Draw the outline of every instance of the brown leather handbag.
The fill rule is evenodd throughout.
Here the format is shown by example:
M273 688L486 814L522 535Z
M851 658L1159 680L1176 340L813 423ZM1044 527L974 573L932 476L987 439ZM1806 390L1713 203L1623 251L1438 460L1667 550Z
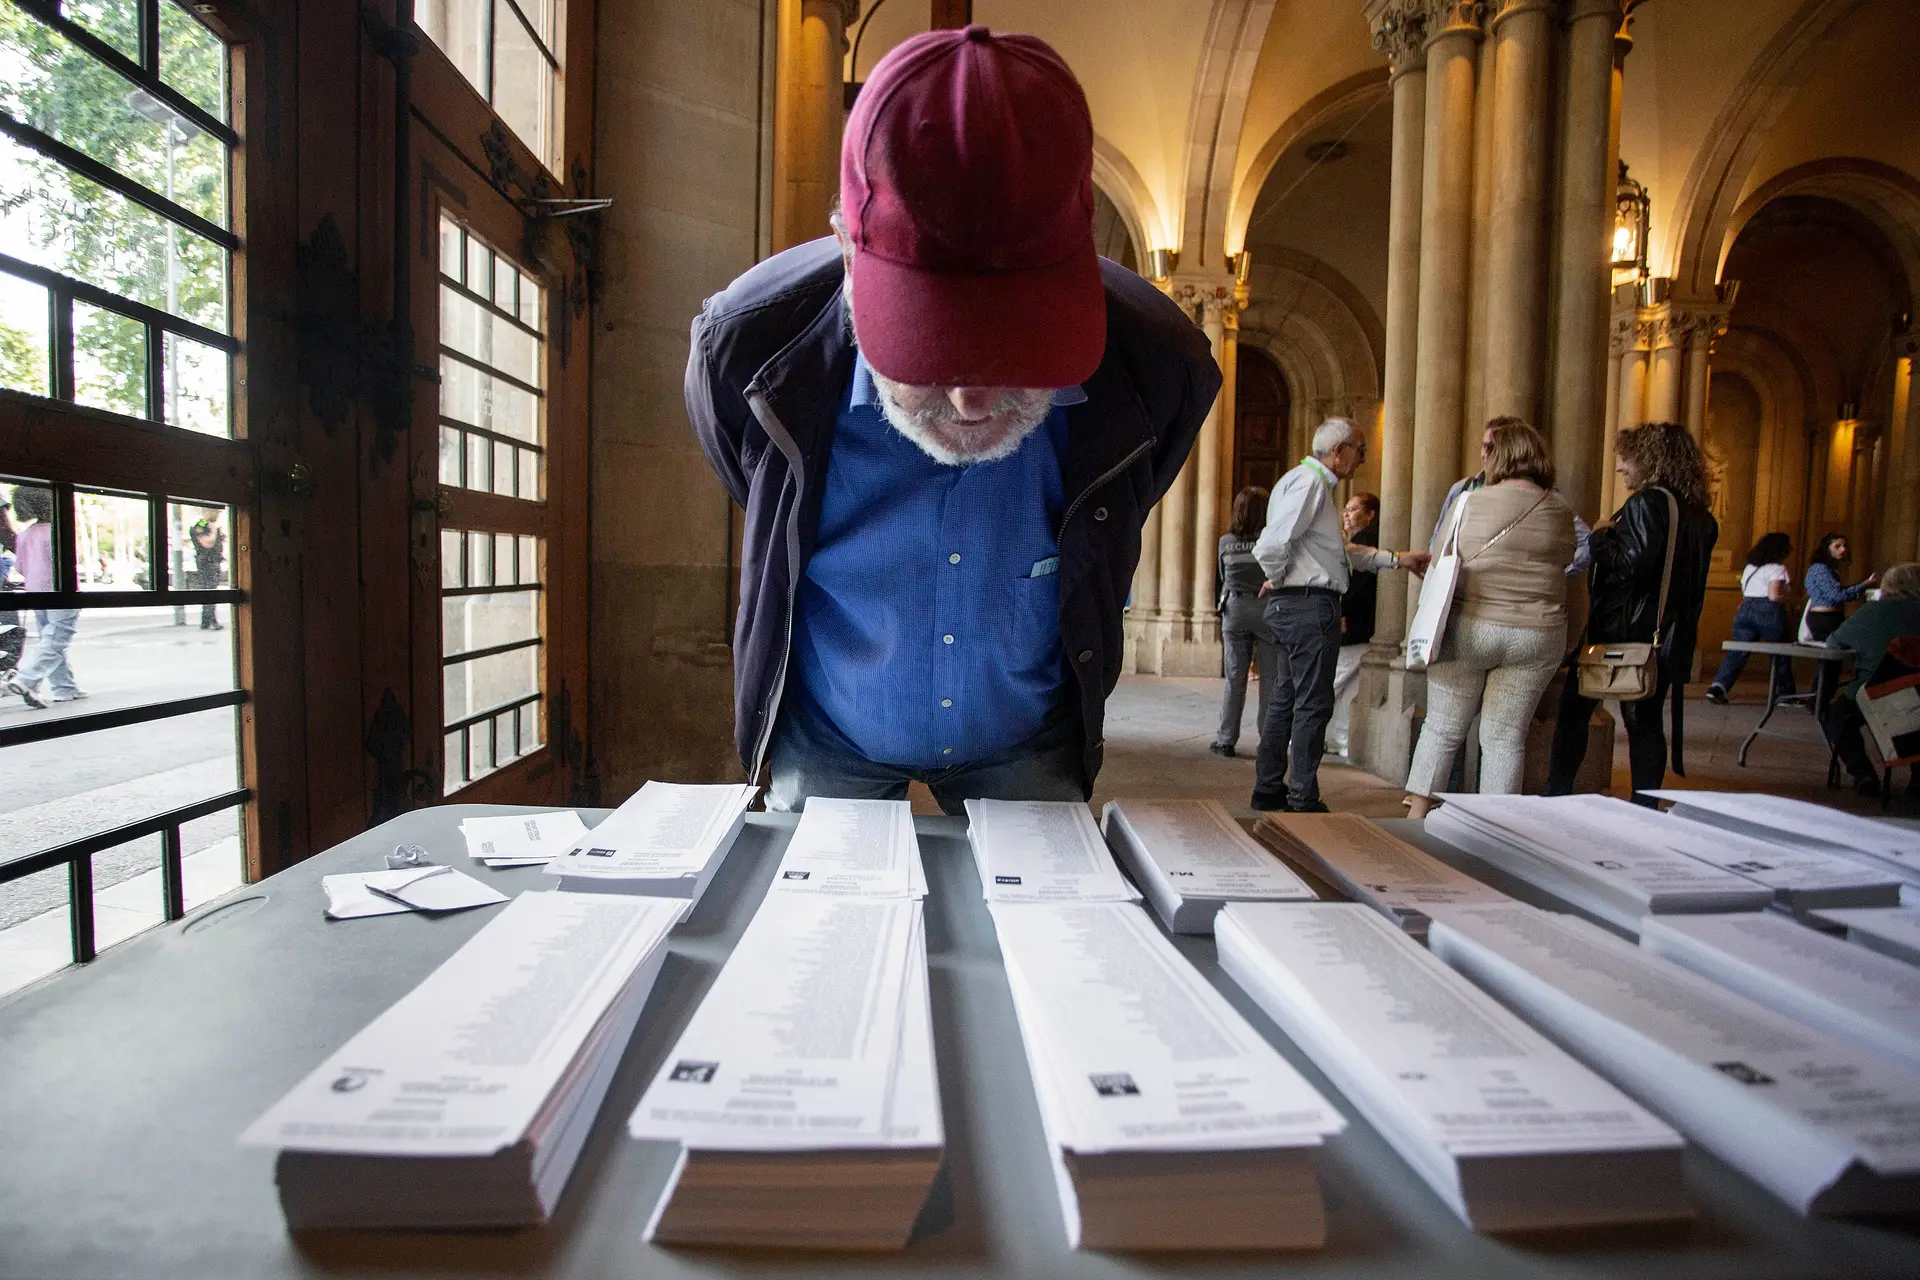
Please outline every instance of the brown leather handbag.
M1662 633L1678 537L1679 505L1670 490L1658 489L1668 500L1669 524L1653 642L1583 644L1575 660L1580 695L1597 700L1638 701L1653 697L1657 689L1661 657L1659 639Z

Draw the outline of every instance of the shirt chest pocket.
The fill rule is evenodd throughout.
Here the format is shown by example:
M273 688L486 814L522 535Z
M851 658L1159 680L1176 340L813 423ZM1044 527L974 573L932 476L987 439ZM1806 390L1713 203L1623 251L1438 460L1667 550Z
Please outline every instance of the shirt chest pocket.
M1044 570L1038 575L1011 579L1002 624L1002 636L1009 665L1018 668L1049 662L1058 648L1059 582L1057 562L1042 562L1037 568Z

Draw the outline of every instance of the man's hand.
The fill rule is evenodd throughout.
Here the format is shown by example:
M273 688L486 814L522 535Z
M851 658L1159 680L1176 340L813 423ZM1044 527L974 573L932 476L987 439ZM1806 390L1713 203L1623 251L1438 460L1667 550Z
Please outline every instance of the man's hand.
M1423 552L1399 552L1397 556L1399 566L1407 569L1416 575L1424 575L1432 559L1431 553Z
M1257 593L1259 597L1266 597L1272 592L1274 585L1271 581L1263 581Z

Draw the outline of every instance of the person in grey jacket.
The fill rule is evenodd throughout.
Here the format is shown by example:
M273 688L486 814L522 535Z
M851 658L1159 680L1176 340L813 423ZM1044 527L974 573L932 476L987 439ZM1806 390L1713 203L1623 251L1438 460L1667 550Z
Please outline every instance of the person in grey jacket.
M1257 651L1260 682L1259 723L1264 723L1268 700L1279 672L1279 657L1265 622L1261 590L1266 577L1252 551L1262 528L1269 490L1255 486L1243 487L1233 501L1229 532L1219 539L1218 578L1225 679L1220 723L1210 752L1225 757L1234 757L1241 728L1250 666Z

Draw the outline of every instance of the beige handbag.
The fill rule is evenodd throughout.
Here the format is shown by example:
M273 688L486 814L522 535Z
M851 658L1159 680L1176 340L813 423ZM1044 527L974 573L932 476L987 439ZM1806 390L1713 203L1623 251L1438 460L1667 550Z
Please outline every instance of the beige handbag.
M1583 644L1576 659L1579 694L1595 700L1639 701L1653 696L1657 689L1661 656L1659 640L1663 627L1678 536L1679 506L1674 496L1664 488L1659 490L1667 499L1670 520L1661 583L1656 611L1655 639L1650 643Z

